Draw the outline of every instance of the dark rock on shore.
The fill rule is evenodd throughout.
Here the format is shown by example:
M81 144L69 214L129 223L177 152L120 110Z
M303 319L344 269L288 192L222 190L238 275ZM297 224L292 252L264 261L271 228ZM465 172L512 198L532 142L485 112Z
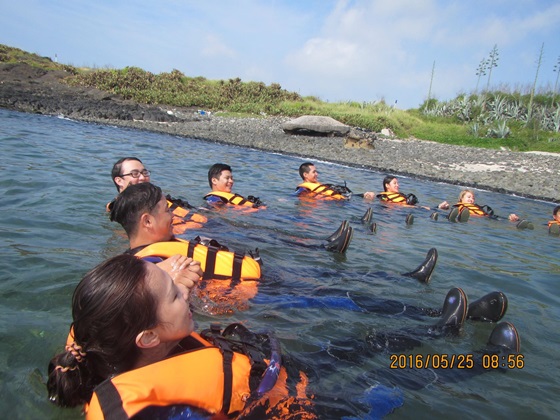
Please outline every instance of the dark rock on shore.
M322 137L303 135L292 135L284 132L283 125L291 119L282 117L248 118L219 117L214 115L201 115L195 110L143 105L92 88L70 87L60 81L69 74L62 71L46 71L23 64L10 64L0 63L0 107L26 112L65 116L79 120L167 133L175 135L275 152L312 159L318 159L390 173L513 194L550 201L560 202L560 154L526 153L446 145L428 141L409 139L375 138L375 148L345 147L342 137Z
M77 119L90 118L94 119L143 120L166 122L176 121L175 117L166 113L155 107L143 106L132 101L127 101L113 95L94 89L68 86L60 80L70 75L63 71L47 71L24 63L10 64L0 63L0 107L26 112L54 115L62 114L68 117Z

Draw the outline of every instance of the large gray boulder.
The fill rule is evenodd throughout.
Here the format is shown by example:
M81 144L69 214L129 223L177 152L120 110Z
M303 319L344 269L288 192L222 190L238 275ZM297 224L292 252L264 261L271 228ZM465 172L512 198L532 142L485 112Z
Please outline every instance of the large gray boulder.
M299 134L323 136L338 136L343 137L350 131L351 127L340 122L330 117L324 116L303 116L286 122L281 126L285 133L292 134Z

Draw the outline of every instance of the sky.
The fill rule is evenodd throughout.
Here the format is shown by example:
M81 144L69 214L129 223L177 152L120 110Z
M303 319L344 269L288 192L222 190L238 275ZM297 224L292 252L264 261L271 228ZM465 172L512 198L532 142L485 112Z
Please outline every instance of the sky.
M488 58L495 45L498 52L497 66L492 69L489 87L529 92L536 79L538 88L553 91L559 73L553 69L560 66L560 0L204 0L0 0L0 43L78 67L115 68L134 66L154 73L169 72L175 69L190 77L202 76L212 80L238 78L242 80L281 84L283 89L330 102L352 101L373 103L382 100L401 109L418 108L429 96L442 101L451 100L461 93L473 93L476 88L485 89L488 83L488 74L479 78L476 74L481 61ZM537 65L542 48L541 67Z

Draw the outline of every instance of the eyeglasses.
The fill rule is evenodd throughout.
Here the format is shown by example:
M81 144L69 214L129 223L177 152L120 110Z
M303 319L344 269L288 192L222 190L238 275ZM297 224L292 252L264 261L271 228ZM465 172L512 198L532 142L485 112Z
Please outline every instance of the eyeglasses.
M149 177L150 175L150 171L146 169L145 169L141 171L137 170L133 170L129 173L120 175L120 177L130 176L134 178L139 178L141 174L142 175L145 177Z

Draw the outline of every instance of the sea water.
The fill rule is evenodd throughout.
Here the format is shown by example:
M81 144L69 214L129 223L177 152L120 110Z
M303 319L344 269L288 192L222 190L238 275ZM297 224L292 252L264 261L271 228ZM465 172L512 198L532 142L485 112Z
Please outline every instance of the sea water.
M560 306L558 281L560 277L560 238L548 235L546 226L555 204L485 191L476 191L477 203L490 205L499 216L514 213L533 222L535 230L519 230L510 221L471 217L467 223L449 223L442 212L437 222L429 217L431 211L372 203L355 196L348 202L299 200L293 193L299 181L298 168L305 159L161 134L72 121L67 119L0 110L0 193L0 412L7 418L79 418L80 409L60 409L49 403L45 387L48 362L63 346L71 319L71 294L84 273L98 263L127 249L127 241L121 227L109 221L104 206L117 194L110 176L113 163L123 156L138 156L152 173L151 180L165 192L203 207L203 195L208 192L207 170L216 161L232 165L237 193L257 196L268 204L266 210L250 213L230 210L204 213L210 220L203 229L188 231L181 237L209 236L237 251L259 248L264 264L259 293L244 310L220 311L208 306L199 306L194 315L200 329L212 322L228 323L240 321L252 329L274 329L286 354L290 354L310 375L309 393L315 394L322 418L373 418L384 414L395 406L394 418L556 418L560 416L558 365ZM407 384L407 369L390 370L391 352L365 356L361 350L369 337L381 331L405 331L429 328L437 319L412 319L401 315L355 310L347 296L360 295L374 302L389 299L408 305L439 308L451 287L461 287L472 301L493 290L504 291L510 302L504 320L515 324L521 337L522 367L490 372L456 381L435 380L429 371ZM468 355L484 347L495 324L467 321L458 335L423 341L423 345L403 353L409 355ZM385 174L317 161L321 182L346 183L354 192L379 191ZM442 199L454 203L462 187L400 177L401 191L417 195L422 205L435 207ZM345 218L354 228L354 239L345 255L331 254L320 246ZM438 248L439 262L429 285L399 275L417 267L431 247ZM341 339L354 344L344 356L319 364L316 355ZM374 234L359 219L371 205L377 230ZM411 212L415 222L408 226L404 220Z

